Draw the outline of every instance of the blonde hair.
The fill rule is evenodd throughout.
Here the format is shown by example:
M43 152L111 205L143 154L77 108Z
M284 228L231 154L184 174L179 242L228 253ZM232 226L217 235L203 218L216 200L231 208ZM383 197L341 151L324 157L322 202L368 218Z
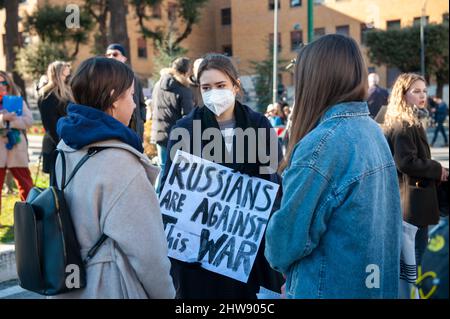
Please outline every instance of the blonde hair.
M403 125L407 122L407 126L421 125L420 121L417 115L417 110L406 102L406 94L411 87L415 82L420 80L426 83L425 79L420 75L412 73L404 73L398 77L393 87L389 100L385 117L383 126L386 131L397 124Z
M52 93L54 93L57 99L61 101L66 102L73 99L72 97L72 93L69 86L63 81L62 76L63 71L66 67L70 67L69 63L62 61L56 61L51 63L48 67L47 72L48 83L40 89L40 93L42 96L46 96Z

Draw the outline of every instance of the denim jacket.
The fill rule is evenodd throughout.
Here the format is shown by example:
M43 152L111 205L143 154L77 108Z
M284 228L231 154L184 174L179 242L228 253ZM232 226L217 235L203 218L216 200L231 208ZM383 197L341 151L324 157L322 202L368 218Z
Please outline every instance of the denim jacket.
M369 116L367 104L362 102L352 102L334 105L323 116L316 127L297 144L292 154L289 167L283 174L283 196L280 209L274 213L267 226L265 255L271 266L286 275L286 293L288 298L398 298L398 288L402 222L399 187L396 169L388 144L380 128Z

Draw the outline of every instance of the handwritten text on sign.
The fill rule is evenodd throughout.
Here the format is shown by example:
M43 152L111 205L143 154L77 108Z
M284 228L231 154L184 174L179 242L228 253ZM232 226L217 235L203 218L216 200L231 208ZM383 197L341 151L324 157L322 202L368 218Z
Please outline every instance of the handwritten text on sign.
M160 195L160 205L164 220L164 225L169 247L169 257L188 262L198 262L206 269L235 279L246 283L251 270L279 187L277 184L238 173L233 173L231 169L200 158L182 151L178 151L172 164L163 189Z

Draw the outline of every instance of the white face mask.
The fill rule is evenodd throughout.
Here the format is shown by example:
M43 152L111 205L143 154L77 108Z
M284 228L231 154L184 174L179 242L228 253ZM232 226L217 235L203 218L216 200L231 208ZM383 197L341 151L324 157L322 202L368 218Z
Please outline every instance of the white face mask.
M202 96L204 104L209 109L217 116L219 116L223 113L229 108L234 105L235 101L235 95L231 90L227 89L212 89L202 93Z

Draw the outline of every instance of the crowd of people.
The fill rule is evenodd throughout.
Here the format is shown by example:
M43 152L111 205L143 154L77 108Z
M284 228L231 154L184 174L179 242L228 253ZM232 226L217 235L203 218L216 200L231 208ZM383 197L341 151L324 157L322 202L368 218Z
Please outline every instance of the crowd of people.
M156 145L160 169L154 167L143 153L144 123L148 117L140 81L126 62L126 52L120 44L111 44L103 57L92 57L82 62L72 74L70 64L60 61L52 62L40 91L38 104L46 134L43 141L44 171L61 180L61 158L54 155L56 148L64 152L69 172L92 147L107 148L90 160L65 190L67 204L70 209L83 256L102 233L109 237L87 268L87 287L72 293L59 295L55 298L232 298L255 299L261 286L291 298L398 298L402 244L402 224L407 223L418 227L415 239L416 267L420 267L429 239L429 226L437 224L441 216L449 213L442 210L438 199L439 188L448 180L448 170L432 158L422 119L424 112L434 115L436 130L432 145L440 132L448 146L444 124L449 110L442 98L434 97L432 108L428 111L427 84L424 78L415 74L401 74L390 92L379 86L379 76L369 73L357 43L347 36L327 35L301 48L296 61L294 106L282 101L269 105L264 115L240 102L241 84L238 72L230 58L220 54L207 54L194 62L184 57L176 59L161 75L153 90L150 105L152 124L150 140ZM220 131L221 139L201 140L201 158L210 159L237 172L269 181L281 186L247 282L243 282L206 270L197 262L191 263L169 258L166 238L158 197L167 180L176 150L196 143L195 122L201 123L200 135L212 128ZM32 184L28 163L25 131L32 123L29 107L24 101L22 116L1 109L0 125L5 147L0 146L0 182L2 186L6 170L10 170L19 186L21 200L25 200ZM227 160L228 154L236 154L240 142L248 149L249 140L237 141L236 129L275 130L277 134L268 134L265 143L274 138L278 148L269 150L279 163L278 171L262 172L263 161L252 161L252 154L245 153L243 161ZM20 95L11 78L0 71L0 95ZM377 288L367 286L367 268L374 264L381 274ZM220 155L204 152L209 143L219 143ZM188 141L170 133L178 128L190 132ZM16 144L10 147L12 131L17 135ZM186 147L190 152L194 154L195 147Z

